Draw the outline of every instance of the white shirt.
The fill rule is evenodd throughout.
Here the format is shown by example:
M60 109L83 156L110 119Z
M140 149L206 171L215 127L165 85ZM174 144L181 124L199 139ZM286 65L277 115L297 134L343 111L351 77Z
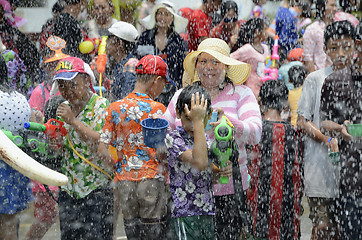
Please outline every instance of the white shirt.
M311 137L306 137L304 153L304 171L305 193L307 197L313 197L334 198L338 197L339 185L339 171L340 169L338 165L333 165L328 156L328 150L327 146L315 141ZM331 67L327 67L311 73L307 77L303 85L302 94L298 104L298 108L297 113L313 123L319 128L320 118L319 113L320 107L321 89L325 80L333 71Z

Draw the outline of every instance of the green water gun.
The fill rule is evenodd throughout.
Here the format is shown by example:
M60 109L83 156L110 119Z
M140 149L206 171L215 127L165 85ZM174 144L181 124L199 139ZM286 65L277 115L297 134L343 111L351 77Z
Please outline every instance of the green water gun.
M215 140L212 145L212 148L213 152L217 157L221 168L226 167L226 162L229 160L233 153L233 141L234 137L233 134L233 130L234 126L233 125L226 116L222 116L220 124L215 128ZM225 184L229 183L229 179L230 178L221 176L220 179L220 183Z
M40 141L36 138L35 137L27 138L24 142L24 137L19 135L13 135L13 133L9 131L5 130L2 130L3 133L18 147L23 148L27 148L31 150L33 152L35 152L43 154L49 157L52 157L48 155L48 144L44 142Z

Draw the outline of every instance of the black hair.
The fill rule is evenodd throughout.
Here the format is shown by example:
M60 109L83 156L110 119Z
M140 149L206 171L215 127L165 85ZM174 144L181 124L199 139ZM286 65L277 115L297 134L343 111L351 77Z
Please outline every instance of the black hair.
M123 43L123 48L124 46L125 53L127 53L127 54L133 51L135 47L136 43L134 42L132 42L122 39Z
M278 60L280 64L279 63L280 67L287 58L287 52L284 47L280 46L279 46L278 50L279 60Z
M306 68L302 66L296 65L297 66L293 66L289 69L288 74L290 82L294 85L295 88L297 88L303 85L303 83L308 72L307 72Z
M351 13L352 7L351 1L349 0L339 0L339 4L343 10L344 12Z
M0 90L6 92L12 91L8 83L8 71L6 63L1 53L0 56Z
M362 40L362 21L360 21L357 25L355 31L355 39L358 40Z
M259 95L261 102L263 106L269 109L275 109L281 112L285 106L286 103L288 99L288 89L284 82L279 80L268 80L262 84Z
M189 85L182 90L178 98L176 105L176 110L180 115L183 111L184 113L185 104L187 105L190 110L191 110L191 100L192 94L196 94L198 92L200 97L200 99L203 94L206 101L207 99L207 115L211 114L212 110L211 105L211 97L207 90L201 86L197 85Z
M338 21L334 22L326 27L324 34L324 41L325 47L327 47L327 43L329 39L344 36L351 37L354 41L355 37L355 31L354 27L349 21L345 20L341 21Z
M221 4L221 17L224 18L227 13L231 10L235 10L233 11L235 12L237 16L238 14L238 8L237 4L233 1L226 1Z
M254 34L256 30L262 31L264 29L265 23L263 19L261 18L254 18L250 19L240 27L239 33L238 36L238 40L237 44L238 48L239 48L248 43L250 44L253 43L254 39Z
M321 19L325 16L326 4L328 0L315 0L316 17L317 19Z
M64 4L67 5L75 5L81 3L81 0L63 0Z
M52 13L55 14L62 12L64 9L64 5L63 0L59 0L53 5L52 9Z
M310 18L312 15L311 7L312 5L310 1L309 0L305 0L301 2L300 3L301 8L302 6L301 17L307 18Z
M174 20L173 18L173 20L169 27L167 32L167 36L170 36L171 34L176 33L175 29ZM168 4L164 3L163 5L166 7L172 8L173 10L173 7ZM156 34L157 32L157 25L156 23L154 28L153 28ZM156 18L157 13L159 10L159 8L156 12L155 17ZM169 11L168 9L167 11ZM171 12L170 14L172 14ZM156 22L156 19L155 20Z

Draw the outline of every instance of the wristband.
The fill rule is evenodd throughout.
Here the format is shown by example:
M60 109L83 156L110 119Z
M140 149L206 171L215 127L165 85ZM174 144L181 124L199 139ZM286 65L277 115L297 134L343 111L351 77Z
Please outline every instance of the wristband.
M329 137L327 144L328 149L330 146L330 142L332 139L332 137Z

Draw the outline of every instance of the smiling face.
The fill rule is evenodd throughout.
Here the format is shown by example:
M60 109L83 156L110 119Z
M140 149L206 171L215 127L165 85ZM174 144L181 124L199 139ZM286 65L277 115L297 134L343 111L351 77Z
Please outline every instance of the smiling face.
M325 11L325 17L329 19L334 19L335 13L336 15L337 7L336 0L328 0L326 4Z
M225 81L226 70L226 66L211 55L207 53L201 53L198 58L196 65L196 69L202 85L203 86L208 89L209 88L213 88L217 87L222 83Z
M233 9L230 9L225 15L222 23L225 29L230 30L232 30L235 25L237 24L238 16Z
M69 81L70 80L57 80L58 82L59 90L63 98L67 100L68 102L72 104L76 104L81 100L87 95L90 84L89 76L85 74L82 74L78 73L78 75L73 79Z
M112 6L109 5L108 0L94 0L94 6L93 11L95 15L95 19L98 24L101 25L106 24L109 20L110 22L113 12Z
M170 12L165 8L162 8L158 9L155 16L156 20L156 23L157 27L170 27L172 22L173 22L173 14Z

